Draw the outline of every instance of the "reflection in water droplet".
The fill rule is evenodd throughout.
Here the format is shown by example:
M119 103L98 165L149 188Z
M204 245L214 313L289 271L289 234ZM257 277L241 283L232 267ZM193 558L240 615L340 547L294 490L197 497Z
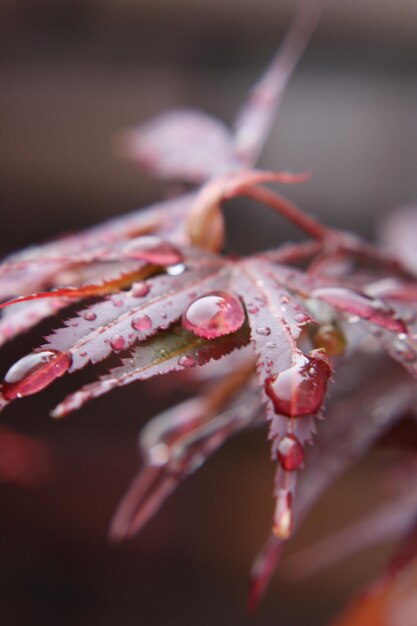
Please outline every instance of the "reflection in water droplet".
M67 371L71 364L71 354L50 350L30 354L24 357L14 364L8 371L5 377L2 392L5 399L10 401L16 398L31 395L43 389Z
M110 340L110 345L115 352L120 351L124 349L125 345L125 340L123 336L119 334L115 334Z
M276 413L289 417L297 417L316 414L322 405L327 387L327 383L331 373L330 367L326 361L318 356L308 356L298 351L295 358L295 364L279 374L268 377L265 382L265 392L273 402Z
M150 317L146 314L142 313L135 314L131 321L131 325L135 330L142 331L152 328L152 321Z
M285 436L279 441L277 449L278 456L281 466L288 471L293 471L299 468L302 464L304 460L304 451L303 447L297 438L294 435L290 434Z
M143 236L132 240L123 246L121 251L123 256L132 259L142 260L157 265L166 266L179 264L182 260L182 254L176 247L169 242L159 237L153 236Z
M239 299L231 293L220 291L212 291L198 298L188 306L183 315L182 322L184 328L199 336L209 339L219 337L234 332L240 328L244 322L245 316L243 307Z

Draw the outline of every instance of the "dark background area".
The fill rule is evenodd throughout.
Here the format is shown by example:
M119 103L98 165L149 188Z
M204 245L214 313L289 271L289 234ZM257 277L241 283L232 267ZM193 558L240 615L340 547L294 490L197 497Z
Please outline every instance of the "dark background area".
M204 2L197 0L2 0L0 7L0 248L1 254L66 231L76 230L159 199L166 187L112 154L111 139L115 132L171 107L196 106L230 122L246 91L270 57L288 25L294 6L292 2L236 0ZM97 401L67 420L55 423L46 416L68 387L74 388L93 373L85 372L34 399L25 399L9 409L2 419L15 429L44 438L54 448L55 468L52 483L32 490L9 485L0 486L0 626L24 624L192 626L245 624L244 609L250 563L270 528L272 472L265 432L248 434L231 443L179 490L149 527L136 539L119 547L108 544L106 532L112 512L137 467L136 438L138 427L176 398L153 383L126 388ZM293 199L328 222L372 236L378 218L395 207L413 201L417 194L415 169L417 161L417 2L405 0L334 0L325 6L323 19L289 87L278 120L260 163L273 169L314 170L313 181L287 190ZM253 623L262 625L309 626L322 625L348 595L376 572L387 550L368 553L302 584L285 582L285 564ZM363 480L370 481L379 456L353 471L328 494L305 526L300 542L324 533L367 505L369 494ZM230 250L242 252L275 245L295 234L279 218L256 206L233 204L227 211ZM1 352L2 373L49 329L47 324Z

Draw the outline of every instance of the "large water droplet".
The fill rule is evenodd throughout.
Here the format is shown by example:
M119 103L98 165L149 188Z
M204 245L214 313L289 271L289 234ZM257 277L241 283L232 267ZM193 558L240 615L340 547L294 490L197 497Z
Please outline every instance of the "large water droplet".
M123 246L122 251L123 256L132 259L142 260L152 264L165 266L174 265L181 263L183 257L180 251L171 243L159 237L153 236L144 236L133 239Z
M327 386L328 379L331 373L330 367L324 358L317 356L308 356L298 351L295 358L295 364L279 374L268 377L265 382L265 392L272 400L276 413L289 417L297 417L316 414L322 406Z
M235 296L229 293L221 291L213 291L198 298L188 306L182 317L182 323L184 328L192 332L198 336L210 339L218 337L234 332L240 328L244 322L245 316L243 307L239 299Z
M315 348L320 349L324 349L329 356L338 356L344 353L347 345L346 338L342 330L337 326L333 324L325 324L313 329L313 343Z
M143 313L139 313L135 315L134 316L131 321L131 325L135 330L142 331L150 329L152 326L152 321L150 317L146 314Z
M56 379L60 377L67 371L71 364L71 354L49 350L30 354L24 357L17 362L10 368L5 376L2 391L4 398L9 401L19 397L23 397L36 393L46 387Z
M281 466L288 471L293 471L299 468L302 464L304 460L304 451L303 447L297 438L294 435L290 434L285 436L279 441L277 449L278 456Z
M125 340L123 336L119 334L116 334L110 338L110 345L115 352L120 351L124 349L125 345Z

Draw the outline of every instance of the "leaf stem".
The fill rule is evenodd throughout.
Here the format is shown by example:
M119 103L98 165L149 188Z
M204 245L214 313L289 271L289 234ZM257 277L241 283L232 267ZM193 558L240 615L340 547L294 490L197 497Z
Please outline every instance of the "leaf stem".
M279 194L266 187L260 186L243 188L241 193L246 196L270 207L301 229L316 239L324 241L334 237L333 231L318 222L315 218L311 217L290 201Z

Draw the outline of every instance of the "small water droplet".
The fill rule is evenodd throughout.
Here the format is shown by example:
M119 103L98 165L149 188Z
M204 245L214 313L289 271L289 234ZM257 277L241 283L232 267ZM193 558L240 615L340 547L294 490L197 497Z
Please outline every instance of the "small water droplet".
M143 236L132 240L123 246L121 251L123 256L133 259L142 260L157 265L167 266L171 265L175 266L182 262L182 254L173 244L159 237L153 236Z
M168 266L166 270L167 274L171 276L176 276L180 275L184 272L186 268L184 264L182 263L176 263L178 264Z
M170 456L170 452L168 446L161 442L153 445L147 452L147 461L149 465L156 466L162 466L166 464L169 460Z
M259 327L256 329L256 333L261 336L268 336L271 334L271 330L269 327L263 326L261 327Z
M311 321L311 319L307 314L303 313L297 313L294 317L295 322L298 324L302 324Z
M265 345L265 348L269 350L272 350L276 348L276 343L271 342L267 342Z
M112 301L113 306L119 308L123 306L124 302L121 298L113 298Z
M287 471L293 471L299 468L302 464L304 460L304 451L303 447L297 438L293 434L288 434L279 441L277 449L278 458L282 467Z
M290 298L286 295L282 295L280 298L280 302L283 304L288 304L290 302Z
M131 294L134 297L139 298L144 297L149 294L150 289L150 285L145 282L138 282L140 283L135 283L132 285Z
M152 328L152 321L150 317L146 314L142 313L138 313L134 315L131 321L131 325L135 330L142 331Z
M254 305L249 305L247 309L250 314L255 314L259 312L259 307L258 307Z
M292 530L292 493L286 489L279 489L276 498L276 505L274 513L273 533L280 539L288 539Z
M93 311L92 310L85 312L85 314L83 316L85 320L90 321L94 321L97 317L96 313Z
M196 364L195 360L192 356L188 355L182 355L178 361L179 365L185 368L190 368L195 366Z
M398 337L393 343L394 348L397 356L401 359L407 362L411 362L417 359L417 355L416 352L405 340Z
M231 293L220 291L212 291L198 298L188 306L183 314L182 321L183 327L197 335L209 339L219 337L233 332L239 329L243 324L245 317L244 309L239 299Z
M267 378L265 382L265 392L272 400L276 413L289 417L297 417L316 414L322 405L327 387L327 383L331 373L330 367L324 358L317 356L308 356L298 351L295 358L295 364L291 367L277 375Z
M119 334L115 334L110 340L110 345L114 351L122 351L125 346L125 340L123 336Z
M8 371L5 376L2 391L3 397L9 401L19 397L27 396L38 392L63 375L70 367L72 360L71 355L67 353L50 350L30 354L17 361Z

